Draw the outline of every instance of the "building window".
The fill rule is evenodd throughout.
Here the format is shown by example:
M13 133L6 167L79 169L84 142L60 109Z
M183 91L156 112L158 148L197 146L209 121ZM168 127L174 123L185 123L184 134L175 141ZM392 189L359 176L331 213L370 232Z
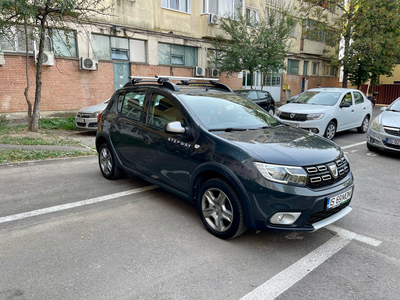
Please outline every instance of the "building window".
M197 64L198 49L194 47L189 47L181 45L176 45L160 43L158 44L159 60L159 64L170 65L194 66L198 65Z
M162 0L161 3L161 7L187 13L190 13L191 9L191 0Z
M319 63L317 63L313 62L312 65L312 75L317 76L319 73Z
M294 60L288 59L287 72L289 74L299 74L299 60Z
M325 65L324 68L324 75L327 76L332 76L336 77L337 73L337 69L332 67L329 65Z
M56 56L67 57L76 57L77 55L76 32L49 28L45 33L45 41L44 50L49 51L53 51ZM0 49L4 51L17 52L25 52L26 50L25 33L22 27L12 28L12 32L8 35L0 36ZM34 49L38 50L39 44L39 37L36 29L28 26L28 51L32 53Z
M129 60L129 40L125 38L114 37L110 37L111 53L111 59L114 60Z
M248 21L249 19L250 24L254 25L259 23L259 11L255 9L251 8L246 8L246 17Z
M222 66L221 52L218 52L214 50L208 50L207 53L207 66L213 68L221 68Z
M307 19L308 20L303 20L302 31L302 38L315 41L325 42L326 40L326 32L320 29L320 22L318 22L313 20Z
M223 17L229 17L236 16L238 11L238 9L241 13L243 9L243 5L242 0L202 0L202 13L217 14L218 14Z
M147 61L146 58L146 42L141 40L135 40L131 39L130 42L130 57L131 61L136 62L140 62L144 63Z
M308 75L308 64L309 62L308 61L304 61L303 68L303 75Z

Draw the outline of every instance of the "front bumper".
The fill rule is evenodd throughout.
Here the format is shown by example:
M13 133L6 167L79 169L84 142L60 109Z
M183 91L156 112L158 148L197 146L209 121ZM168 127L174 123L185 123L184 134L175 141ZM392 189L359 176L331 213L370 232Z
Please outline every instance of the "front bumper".
M246 189L252 202L256 230L300 231L313 231L332 223L345 216L352 210L350 206L351 198L346 202L334 208L327 209L327 202L329 198L339 195L351 189L354 191L353 176L350 171L345 178L331 186L315 189L273 183L263 178L259 178L254 181L244 183ZM275 218L276 214L281 212L286 213L291 212L300 214L296 221L292 224L288 225L279 225L271 223L271 218Z
M327 125L323 118L318 120L297 121L293 121L284 119L280 119L278 116L277 119L281 122L290 126L303 129L317 134L323 136L325 132Z
M367 132L367 143L372 146L379 149L386 151L395 152L400 152L400 146L396 145L392 145L385 142L388 138L398 140L400 140L400 137L391 135L386 133L382 128L380 132L374 130L370 127Z
M98 127L97 120L97 118L83 118L75 117L75 124L77 129L80 130L87 130L96 131Z

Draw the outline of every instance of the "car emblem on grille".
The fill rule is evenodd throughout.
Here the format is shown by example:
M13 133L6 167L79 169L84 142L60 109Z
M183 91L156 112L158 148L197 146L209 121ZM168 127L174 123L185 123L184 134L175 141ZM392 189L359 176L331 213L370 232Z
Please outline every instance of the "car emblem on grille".
M295 116L295 114L293 112L291 115L290 113L290 118L292 118L292 120Z
M333 165L329 165L329 168L334 178L337 178L338 176L338 169L336 165L337 164L331 164Z

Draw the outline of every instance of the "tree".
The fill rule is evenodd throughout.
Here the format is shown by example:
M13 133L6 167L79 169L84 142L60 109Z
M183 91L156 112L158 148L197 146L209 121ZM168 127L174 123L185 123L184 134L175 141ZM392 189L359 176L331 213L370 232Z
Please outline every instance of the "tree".
M24 93L28 106L28 127L30 131L38 132L38 123L40 116L40 105L42 86L42 72L43 58L46 41L47 31L51 28L57 28L70 33L72 27L82 29L83 32L87 32L85 25L90 23L93 18L101 14L106 16L111 10L112 6L105 7L102 0L1 0L0 5L0 37L10 40L15 38L22 26L23 26L24 37L26 44L27 78L28 83ZM35 100L33 106L28 96L29 87L28 66L28 43L34 41L38 45L37 52ZM64 41L68 48L68 34Z
M337 47L336 55L330 57L333 66L342 66L343 70L343 87L347 87L348 80L358 86L369 79L374 79L383 74L390 75L395 63L394 57L399 53L398 32L399 25L398 20L400 18L399 11L399 0L326 0L322 1L318 0L308 0L301 2L299 9L301 17L305 19L308 18L319 21L314 29L320 32L328 33L326 42L327 46L333 47ZM338 9L338 16L333 16L333 12ZM391 49L385 45L390 45Z
M213 46L217 53L221 66L221 71L236 72L240 72L244 70L249 70L251 77L251 89L253 85L252 79L255 71L263 73L272 72L277 72L284 67L284 59L289 49L290 45L288 42L290 33L295 25L295 20L291 15L289 7L285 7L278 9L265 8L265 16L258 20L253 17L243 16L239 10L235 17L227 17L222 19L220 26L224 33L223 35L218 35L213 41Z

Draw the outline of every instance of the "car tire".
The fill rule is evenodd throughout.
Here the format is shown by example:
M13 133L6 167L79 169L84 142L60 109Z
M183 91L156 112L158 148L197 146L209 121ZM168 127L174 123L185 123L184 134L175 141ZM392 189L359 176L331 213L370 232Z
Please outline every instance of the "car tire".
M331 140L334 137L336 133L336 123L334 121L330 121L327 126L325 131L324 135L326 138Z
M369 118L367 115L363 120L363 121L360 127L357 128L357 131L360 133L364 133L368 130L369 124Z
M374 152L378 152L379 150L377 147L373 146L369 143L367 141L367 146L368 150Z
M201 186L197 203L198 210L202 221L207 230L216 237L223 239L229 239L237 237L246 231L246 229L244 218L244 212L241 201L234 188L224 179L220 178L216 178L207 181Z
M105 178L111 180L117 179L122 176L122 171L118 166L117 168L115 156L108 143L104 143L100 146L98 154L98 158L100 169L102 173Z

